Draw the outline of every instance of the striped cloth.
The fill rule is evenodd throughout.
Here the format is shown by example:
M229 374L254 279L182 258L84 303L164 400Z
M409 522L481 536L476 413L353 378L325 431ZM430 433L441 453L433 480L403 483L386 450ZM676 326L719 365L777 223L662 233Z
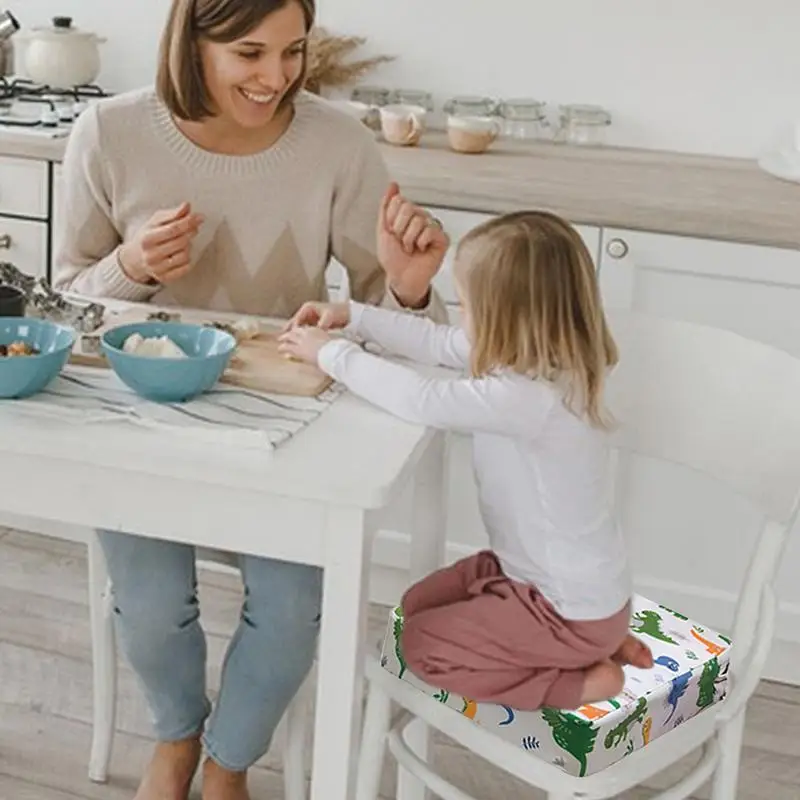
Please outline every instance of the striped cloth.
M15 411L65 420L75 423L95 424L110 421L125 421L148 428L211 442L272 449L284 443L319 416L344 390L336 384L315 398L261 393L220 383L211 391L187 403L155 403L138 396L122 383L112 370L68 365L44 391L30 398L4 402L12 404Z

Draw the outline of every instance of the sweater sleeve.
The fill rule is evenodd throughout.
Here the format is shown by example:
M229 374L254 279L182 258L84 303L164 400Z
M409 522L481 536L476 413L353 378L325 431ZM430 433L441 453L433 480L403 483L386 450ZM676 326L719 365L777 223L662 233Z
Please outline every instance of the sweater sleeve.
M77 120L69 137L62 167L61 207L55 232L56 250L54 269L54 288L61 291L69 291L89 297L109 297L126 300L139 301L148 299L160 288L156 285L144 285L131 280L122 270L118 256L121 237L114 223L109 177L103 153L100 121L97 106L91 106Z
M420 363L462 369L468 366L471 347L465 332L462 328L437 323L432 320L383 308L373 307L350 301L350 321L347 330L356 336L378 345L391 353L409 358Z
M538 437L554 404L556 394L545 384L510 372L480 378L454 379L427 377L410 368L365 352L355 344L344 339L334 339L321 348L318 359L320 367L332 377L345 385L349 390L381 408L412 423L467 433L486 433L522 437L530 439Z
M331 239L332 253L345 269L349 278L351 298L356 301L421 315L444 323L447 319L446 309L438 294L432 287L427 305L420 309L410 310L401 305L388 285L385 273L377 258L377 224L383 197L389 186L390 179L384 160L370 132L364 129L359 138L358 147L353 159L344 164L335 192L333 206Z

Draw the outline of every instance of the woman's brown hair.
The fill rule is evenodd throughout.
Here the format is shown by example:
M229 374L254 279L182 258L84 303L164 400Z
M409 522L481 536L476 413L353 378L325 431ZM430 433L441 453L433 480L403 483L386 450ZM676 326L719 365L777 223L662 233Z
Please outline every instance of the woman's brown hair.
M456 255L456 276L470 314L473 340L471 370L478 377L500 367L565 384L567 406L601 428L610 424L602 408L602 392L606 371L618 361L617 349L605 319L593 260L577 231L560 217L546 212L525 211L507 214L488 221L472 230L460 241Z
M315 0L174 0L161 38L156 84L157 93L173 115L186 121L199 121L214 114L203 73L198 41L204 39L227 44L243 37L258 26L267 16L293 2L297 2L303 11L307 31L311 31L315 16ZM289 103L305 82L305 56L302 73L283 98L282 103Z

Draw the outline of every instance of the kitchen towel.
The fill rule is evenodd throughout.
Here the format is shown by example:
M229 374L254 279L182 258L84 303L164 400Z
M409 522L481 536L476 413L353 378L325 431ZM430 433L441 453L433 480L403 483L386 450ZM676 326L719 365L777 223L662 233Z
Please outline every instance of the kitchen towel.
M15 411L64 419L70 422L92 424L124 421L173 434L220 443L272 449L284 443L318 417L343 391L343 387L335 385L316 397L307 397L261 393L220 383L211 391L187 403L155 403L139 396L126 387L111 370L69 365L44 391L27 399L12 401Z

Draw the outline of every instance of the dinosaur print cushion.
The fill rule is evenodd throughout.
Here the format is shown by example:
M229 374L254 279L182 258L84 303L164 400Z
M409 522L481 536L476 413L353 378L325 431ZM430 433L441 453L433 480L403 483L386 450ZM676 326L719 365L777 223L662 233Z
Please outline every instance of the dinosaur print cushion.
M423 683L407 669L401 652L402 612L398 607L392 611L383 647L381 663L384 668L456 711L466 715L480 725L491 728L502 738L555 765L571 775L584 776L603 770L721 700L726 696L730 639L695 623L683 615L635 595L630 630L651 648L656 664L651 671L627 666L624 691L612 700L583 707L573 712L544 708L537 712L516 711L508 707L476 702Z

